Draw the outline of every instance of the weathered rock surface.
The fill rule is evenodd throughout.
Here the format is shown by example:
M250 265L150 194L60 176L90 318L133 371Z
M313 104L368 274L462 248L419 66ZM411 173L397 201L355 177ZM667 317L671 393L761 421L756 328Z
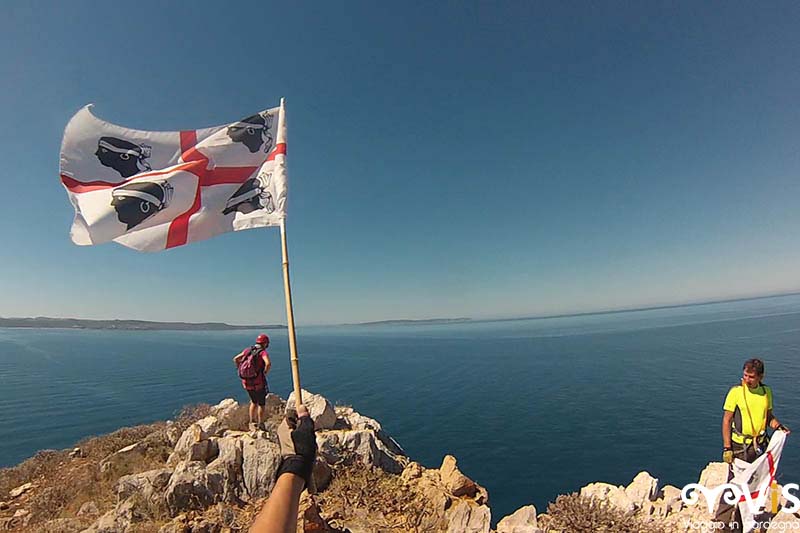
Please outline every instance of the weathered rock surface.
M9 494L12 499L16 498L35 488L35 484L31 482L19 486L11 490Z
M538 527L537 515L536 508L532 505L528 505L520 508L512 514L505 517L498 522L497 529L497 533L540 533L541 531Z
M232 437L224 437L217 440L218 455L206 468L207 473L213 476L219 476L222 490L220 497L222 502L233 503L239 501L243 492L243 461L242 440Z
M155 502L163 498L163 494L174 472L168 468L162 468L125 476L122 476L117 482L115 488L119 502L127 499L136 494L141 495L144 499Z
M334 408L328 400L322 396L302 389L302 398L303 402L308 409L310 415L314 421L316 430L326 429L330 429L334 428L337 418ZM294 409L295 403L295 396L293 391L287 400L286 405L286 410Z
M128 500L118 505L113 509L102 516L88 528L83 531L83 533L125 533L131 529L134 523L140 521L146 517L139 512L132 501Z
M647 504L655 500L658 494L658 479L654 478L648 473L644 471L639 473L625 489L626 494L638 509L642 509Z
M317 432L317 442L319 453L328 463L333 464L345 461L354 456L362 463L369 466L375 466L391 473L401 473L407 461L406 457L394 453L378 438L374 430L330 430Z
M463 496L474 497L477 492L477 487L476 483L461 473L457 466L455 457L450 455L446 455L443 460L440 470L441 479L447 491L458 497Z
M203 509L217 502L223 492L222 480L219 474L209 474L206 469L206 464L200 461L181 461L175 468L165 492L165 500L168 508L173 516L181 511L195 509Z
M241 509L253 509L271 494L280 457L273 418L265 431L247 431L248 407L228 398L211 408L211 414L180 432L177 424L169 423L131 445L114 452L98 464L82 453L73 452L64 464L109 472L118 464L129 468L141 455L147 465L164 465L159 468L120 477L113 487L118 501L112 510L101 510L95 501L84 504L74 517L44 521L31 515L34 499L52 489L38 479L9 491L9 501L0 503L0 530L18 530L31 521L30 531L109 533L156 530L159 526L162 533L221 532L241 531ZM332 408L327 399L304 390L304 397L314 417L319 454L312 474L318 494L304 493L300 511L301 527L307 531L341 532L345 527L353 533L384 530L391 521L393 531L405 522L416 531L472 533L489 533L491 518L487 491L461 471L454 456L445 456L439 468L428 468L410 460L378 422L347 407ZM603 502L656 525L658 531L699 531L697 524L709 524L710 516L703 500L699 505L684 505L679 488L669 485L659 488L658 479L642 471L625 487L599 482L582 487L580 494ZM525 506L499 521L496 533L541 533L547 522L532 506ZM699 482L711 489L727 480L727 464L711 463L701 472ZM376 481L373 492L361 491L360 486L337 483L337 476L347 471ZM771 520L776 530L800 529L800 516L781 512ZM362 501L365 494L384 496L386 486L395 491L379 503ZM271 410L282 413L284 402L272 394ZM352 496L339 502L348 509L325 507L345 493ZM406 521L396 513L416 513ZM108 498L96 500L108 506ZM353 462L368 468L352 467Z
M580 495L588 498L607 502L611 505L627 513L632 513L637 509L636 505L626 493L624 488L601 482L596 482L588 485L580 489Z
M660 500L657 500L657 516L665 516L681 511L684 505L681 496L681 489L670 485L667 485L661 489L661 495Z
M245 492L242 496L245 500L264 497L270 494L275 482L274 477L280 462L280 449L278 443L264 439L255 439L248 437L242 437L242 451L243 455L242 468L243 481Z
M215 458L218 451L215 441L210 438L220 430L220 427L216 417L209 416L196 423L189 426L183 433L176 444L174 451L169 457L167 461L168 466L175 466L182 461L196 461L209 462Z
M99 516L100 512L96 502L92 501L88 501L81 506L77 512L76 516L81 517L94 517Z
M370 430L375 432L378 438L390 451L396 455L405 455L404 451L396 441L387 433L383 429L380 423L376 420L360 414L351 407L340 407L335 409L338 419L333 429L343 429Z
M712 488L720 485L726 483L728 474L728 466L726 463L718 462L713 462L708 464L704 470L701 473L698 483L708 488Z
M447 533L488 533L490 529L491 513L489 508L484 505L479 505L471 501L460 499L455 501L453 505L447 512L448 526Z
M443 460L442 467L438 469L428 469L416 462L408 461L399 477L403 484L410 489L415 498L427 502L427 509L419 526L421 531L475 532L488 533L490 529L491 511L486 504L488 500L488 492L457 469L455 457L447 456Z

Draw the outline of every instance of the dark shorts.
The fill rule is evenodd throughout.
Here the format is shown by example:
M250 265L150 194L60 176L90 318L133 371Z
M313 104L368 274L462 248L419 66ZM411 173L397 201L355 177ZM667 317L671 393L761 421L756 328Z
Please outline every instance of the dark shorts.
M252 403L261 406L265 406L265 402L267 391L266 386L265 388L256 390L246 390L249 396Z

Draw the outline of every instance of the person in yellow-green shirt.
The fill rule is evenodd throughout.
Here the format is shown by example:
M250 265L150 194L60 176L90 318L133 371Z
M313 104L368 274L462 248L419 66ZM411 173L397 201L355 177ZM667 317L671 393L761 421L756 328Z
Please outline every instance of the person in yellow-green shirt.
M741 383L732 387L727 394L723 407L724 411L722 425L723 449L723 461L730 464L735 457L751 463L766 450L769 439L766 431L768 427L774 430L780 430L790 434L789 429L774 416L772 390L762 382L764 375L764 363L759 359L749 359L744 363Z
M732 464L735 457L751 463L766 451L769 439L766 431L767 427L789 433L789 429L780 423L773 413L773 398L771 388L763 384L764 370L764 362L754 358L744 362L741 383L731 387L725 399L722 426L723 448L722 458L725 463ZM720 501L715 516L717 523L723 526L720 531L737 531L741 520L737 506ZM733 468L729 467L727 482L733 477Z

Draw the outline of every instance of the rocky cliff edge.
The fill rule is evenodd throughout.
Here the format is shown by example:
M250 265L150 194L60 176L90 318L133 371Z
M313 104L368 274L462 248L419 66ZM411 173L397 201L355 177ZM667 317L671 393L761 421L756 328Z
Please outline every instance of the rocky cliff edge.
M275 431L288 403L273 394L266 400L269 417L264 430L247 431L248 407L229 398L212 407L204 406L171 421L124 429L109 435L88 439L72 450L42 452L16 467L0 471L0 530L58 533L229 533L245 531L271 492L280 457ZM297 531L338 533L399 532L498 533L678 532L719 530L704 503L688 507L682 500L680 488L664 485L644 471L638 474L627 487L595 482L570 495L560 496L541 514L530 504L501 519L492 530L488 491L459 470L455 457L445 456L439 468L427 468L408 458L399 444L374 420L348 407L334 407L323 397L304 390L303 397L315 422L319 452L313 475L313 489L302 494ZM710 489L724 483L727 470L723 463L710 463L702 472L698 482ZM772 518L771 529L800 531L800 515L780 512Z

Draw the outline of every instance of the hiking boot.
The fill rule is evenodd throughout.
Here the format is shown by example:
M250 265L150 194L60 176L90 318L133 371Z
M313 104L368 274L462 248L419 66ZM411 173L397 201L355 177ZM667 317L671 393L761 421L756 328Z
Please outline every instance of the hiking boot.
M250 432L254 432L258 430L258 424L257 424L254 422L250 422L248 426L248 428Z

